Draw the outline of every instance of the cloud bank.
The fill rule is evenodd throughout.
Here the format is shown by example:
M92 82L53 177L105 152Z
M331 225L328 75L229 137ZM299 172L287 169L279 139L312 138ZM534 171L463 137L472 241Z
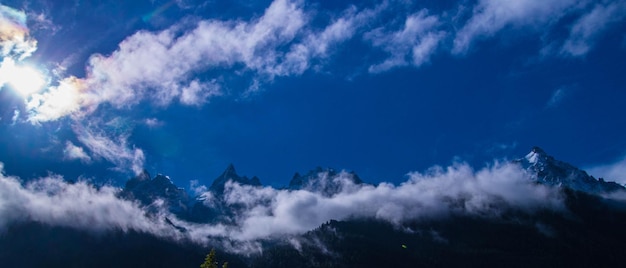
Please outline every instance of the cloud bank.
M134 230L146 232L161 236L176 236L168 227L162 224L157 220L147 217L142 209L135 203L119 199L116 195L118 189L109 186L105 186L98 189L86 182L82 181L72 184L65 182L60 176L52 176L35 180L25 184L21 183L18 178L4 175L4 166L0 162L0 228L4 228L8 223L24 221L33 221L58 226L70 227L99 232L116 229L125 231Z
M530 213L539 209L564 210L559 189L534 183L531 177L516 164L499 164L476 171L464 163L445 168L435 167L424 173L410 173L407 181L399 185L384 183L377 185L356 185L348 178L351 174L343 172L334 177L322 176L326 183L339 183L341 190L332 195L310 190L283 190L270 187L255 187L230 183L226 185L224 200L226 205L239 207L232 219L223 223L213 224L188 223L175 217L165 210L155 213L147 213L136 203L116 197L119 189L108 186L96 188L83 181L71 184L63 181L60 176L52 176L24 184L14 177L0 175L0 228L12 222L31 221L95 231L118 230L135 230L170 239L192 241L202 244L220 242L222 246L231 251L258 249L260 240L300 234L313 229L332 219L341 220L356 218L375 218L398 224L411 220L440 218L455 214L497 217L507 209L521 210ZM166 216L174 225L187 229L182 233L165 221ZM199 195L206 188L195 185Z

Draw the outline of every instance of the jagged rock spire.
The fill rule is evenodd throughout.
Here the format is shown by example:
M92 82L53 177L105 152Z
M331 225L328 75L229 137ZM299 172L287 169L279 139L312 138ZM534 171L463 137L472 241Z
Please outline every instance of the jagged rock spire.
M261 183L258 177L254 176L251 180L245 176L239 176L236 171L234 166L231 162L227 167L221 175L215 179L210 187L210 190L218 194L222 194L224 191L225 185L228 181L232 181L237 183L257 186L261 186Z

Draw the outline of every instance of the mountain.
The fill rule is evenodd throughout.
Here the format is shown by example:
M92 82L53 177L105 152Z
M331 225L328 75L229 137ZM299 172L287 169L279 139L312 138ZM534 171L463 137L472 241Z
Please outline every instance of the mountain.
M227 232L211 238L212 246L194 244L185 239L173 240L133 230L119 229L95 232L75 228L54 226L33 218L23 218L5 225L0 231L0 263L6 267L197 267L211 247L218 247L218 259L230 262L229 267L501 267L621 267L626 260L626 228L626 200L612 199L610 193L626 190L623 186L592 177L585 172L544 152L541 148L535 147L524 157L513 161L533 177L536 183L558 193L554 198L560 203L559 208L544 206L523 209L498 202L490 203L489 213L469 213L463 209L471 200L469 193L456 200L440 200L444 205L451 204L455 207L438 216L407 218L394 222L375 216L332 219L304 233L264 237L247 244L232 239ZM173 212L177 218L164 218L165 222L175 228L174 233L181 236L224 228L243 228L238 221L248 213L260 213L262 221L254 221L260 230L278 222L264 219L274 216L254 206L233 204L225 201L228 193L224 192L228 181L258 187L261 180L238 175L232 163L213 182L204 194L191 198L185 190L174 185L168 177L160 174L153 178L146 171L128 180L118 197L138 201L148 214L164 208ZM259 188L257 193L270 194L281 191L279 195L271 198L297 197L294 202L306 205L331 201L341 203L347 199L337 193L354 193L365 183L353 172L337 171L331 168L317 168L302 175L296 173L286 188L282 190ZM290 203L283 207L276 213L290 213L298 207ZM389 201L368 186L368 194L376 194L381 203ZM390 212L407 213L389 203ZM428 207L413 202L417 213ZM290 216L308 217L311 210ZM241 250L242 254L226 253L227 249ZM391 196L401 201L408 200L405 196ZM323 195L305 193L301 191L317 192ZM395 186L384 186L389 191ZM489 198L479 194L478 198Z
M249 179L248 177L238 175L233 164L229 164L222 174L216 178L208 189L209 191L199 196L196 196L189 215L185 219L193 222L204 223L216 223L231 222L234 215L243 208L236 206L228 205L224 200L224 193L226 185L229 181L233 183L237 183L241 185L262 186L259 178L255 176Z
M537 182L548 185L564 187L568 187L574 190L595 194L609 193L626 189L621 185L614 182L607 182L602 179L597 179L589 175L584 171L577 168L570 164L556 159L548 154L542 149L538 147L533 147L531 151L523 158L517 160L514 162L521 164L529 173L533 175Z
M215 194L220 195L224 193L225 186L228 181L230 181L244 185L261 186L261 183L258 177L255 176L250 179L245 176L240 176L237 174L233 164L230 164L222 174L214 180L211 186L210 186L209 190Z
M626 210L612 207L596 196L564 189L568 213L564 214L546 210L531 214L512 212L501 218L477 217L461 214L439 219L410 221L399 225L375 219L356 219L340 221L330 221L311 231L299 236L291 237L264 250L262 254L252 259L247 267L300 267L304 268L323 267L465 267L623 267L626 249L623 245L626 235L623 225L626 220ZM295 240L298 247L293 246Z
M288 189L293 190L308 190L308 191L321 193L326 196L332 196L343 191L348 187L363 184L363 182L355 172L338 172L330 167L325 169L318 167L315 169L310 171L304 175L300 175L299 173L295 173L289 184Z
M142 173L126 182L126 184L120 195L122 197L128 199L137 200L144 206L157 210L161 204L157 201L163 201L168 210L179 216L184 216L188 211L192 201L186 191L182 188L180 188L173 184L169 177L159 174L155 177L151 179L150 175L145 169Z

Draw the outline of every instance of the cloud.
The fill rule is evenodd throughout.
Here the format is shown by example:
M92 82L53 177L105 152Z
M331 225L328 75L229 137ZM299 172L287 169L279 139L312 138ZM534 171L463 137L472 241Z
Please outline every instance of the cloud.
M444 31L438 31L437 28L440 24L439 18L434 15L428 15L428 11L424 9L407 17L403 28L398 31L389 33L380 28L375 29L365 35L366 39L372 42L372 46L381 48L390 55L384 62L370 66L369 72L374 73L382 72L398 66L405 66L410 64L417 67L428 61L430 57L436 50L439 44L446 35Z
M29 30L26 24L27 16L23 11L16 10L0 4L0 56L1 60L0 65L0 90L13 78L21 67L16 67L16 63L32 55L37 49L37 41L33 38L31 38Z
M188 105L194 105L198 106L204 104L207 100L209 98L213 96L221 95L220 87L214 80L208 83L202 83L197 80L194 80L189 83L189 85L181 89L181 94L180 99L181 103Z
M66 145L66 146L63 151L64 157L69 160L79 160L84 163L90 163L92 160L90 156L86 153L82 147L77 146L71 142L67 140Z
M91 105L86 101L87 87L84 81L75 77L69 77L59 81L59 85L50 88L42 93L32 95L26 105L29 115L29 121L36 124L42 122L53 121L70 114L76 117L80 117L86 112L80 108Z
M359 11L355 6L351 6L343 11L342 15L335 19L321 31L310 31L302 38L302 42L292 45L288 53L284 56L284 60L271 71L275 75L301 74L310 68L313 60L317 58L323 59L329 56L332 48L354 37L355 34L373 20L384 10L388 7L389 3L385 1L371 9L364 9Z
M626 1L613 1L596 4L593 9L579 18L571 28L569 38L564 42L561 53L571 56L582 56L588 53L593 46L596 40L610 25L623 20L626 18Z
M614 181L623 185L626 185L626 156L625 156L613 163L594 166L586 168L585 170L595 177L599 178L603 178L607 181Z
M165 123L162 121L156 118L148 118L144 120L143 119L143 123L150 128L157 128L163 126Z
M136 148L131 148L128 143L129 134L125 133L122 133L116 136L112 136L100 129L96 123L91 124L86 126L78 124L74 124L72 128L78 139L92 154L94 158L102 158L116 165L116 167L122 171L131 170L136 174L140 174L143 170L145 160L145 156L143 150Z
M42 178L23 184L16 178L7 176L0 172L0 228L11 222L30 221L96 231L117 230L136 230L175 240L186 240L202 244L220 242L222 247L233 252L257 252L261 249L258 240L300 234L315 228L331 219L342 220L353 218L376 218L394 223L400 223L410 220L439 218L454 214L466 214L484 217L497 217L505 210L511 208L531 213L538 209L564 210L559 189L537 184L520 166L513 164L499 164L476 171L466 164L457 164L446 168L436 167L424 173L410 173L407 181L397 186L387 183L376 185L354 185L349 177L353 174L343 172L333 177L325 177L329 182L340 183L340 192L330 195L313 190L288 190L227 183L224 198L227 205L239 207L233 218L221 223L211 224L192 223L180 220L158 206L156 211L148 213L136 203L118 198L119 189L110 186L94 187L84 181L68 183L58 176ZM206 198L213 200L213 195L197 183L192 183L193 189ZM165 221L165 217L175 225L187 231L181 232Z
M569 91L567 87L561 87L556 90L555 90L547 104L546 107L551 108L553 108L559 105L567 95Z
M453 43L452 54L465 54L473 43L477 40L491 37L506 27L522 28L527 27L544 30L559 19L571 9L575 8L587 1L569 0L556 0L548 1L526 0L509 1L489 0L480 0L473 10L470 18L460 29L456 34Z
M582 55L592 48L595 39L612 23L623 19L625 1L599 3L594 5L587 0L559 0L547 1L525 0L512 1L480 0L474 5L467 20L460 19L467 13L461 4L457 9L460 14L453 22L458 29L455 33L450 27L446 28L446 20L455 10L448 10L437 14L427 10L411 11L404 17L405 12L393 12L409 8L395 1L383 1L376 6L361 8L350 6L340 13L327 14L330 19L317 15L316 11L305 10L305 2L301 0L274 0L260 16L244 20L239 19L221 20L196 20L189 18L158 32L139 31L123 40L110 55L93 54L87 64L85 78L62 78L59 84L42 93L34 95L29 103L30 121L36 123L51 121L70 115L75 117L89 114L105 103L118 109L131 107L145 100L162 107L175 102L185 105L202 106L216 96L244 91L243 95L260 90L262 84L271 82L277 77L300 75L311 69L319 71L332 55L338 54L340 45L351 40L364 41L370 48L363 57L370 73L377 73L403 66L419 67L430 61L432 56L441 47L452 43L451 54L465 54L477 40L492 38L505 29L532 33L556 31L554 26L560 24L565 16L578 18L572 27L567 41L549 40L552 48L563 42L562 54ZM222 83L234 76L249 82L249 88L241 90ZM381 50L387 57L380 62L370 62L371 56ZM23 24L13 22L11 29L20 29L27 34ZM388 26L400 21L405 22L397 29Z
M83 78L64 78L58 87L52 87L49 91L34 95L29 103L32 122L54 121L66 115L88 114L96 110L100 104L107 103L118 109L132 106L146 99L160 106L166 106L177 100L183 105L201 106L213 97L223 95L222 86L218 83L225 74L251 78L252 86L249 90L259 90L259 83L271 81L278 76L299 75L314 66L317 59L323 59L331 55L333 47L352 38L363 27L387 7L387 1L370 9L357 10L353 5L318 31L309 24L311 15L305 11L303 0L274 0L260 17L247 20L202 20L192 23L187 20L159 32L140 31L128 37L120 43L118 49L109 55L93 54L87 65L87 75ZM201 75L213 70L226 71L218 77L208 77ZM73 100L58 105L61 96L65 96Z
M70 227L99 232L109 230L133 230L152 233L158 236L177 236L172 228L162 223L157 215L152 218L147 217L144 211L135 203L120 199L116 195L118 189L107 186L101 187L97 189L82 180L72 184L65 182L60 176L52 176L35 180L23 185L17 178L4 175L3 164L0 162L0 228L4 228L10 222L33 221L45 224Z
M20 60L30 56L37 48L37 41L30 37L28 28L26 24L27 15L23 12L0 4L0 55L7 58L7 56L14 57Z
M127 38L119 44L119 48L108 56L97 54L91 56L87 68L87 76L79 80L86 86L84 90L74 90L75 105L81 110L93 111L102 103L108 103L117 108L129 107L143 100L148 99L159 105L167 105L177 98L185 105L201 105L211 96L220 95L220 87L212 80L205 81L192 76L210 69L230 69L234 71L243 66L239 71L251 71L271 76L276 74L272 69L280 58L277 48L291 42L306 23L307 18L304 13L301 1L276 0L267 8L262 16L247 22L235 20L224 21L210 20L198 21L191 30L183 23L159 32L140 31ZM44 93L36 96L37 101L30 104L34 119L39 121L54 120L77 111L76 107L57 107L54 93Z
M306 190L289 191L266 187L262 188L229 183L226 188L225 201L231 205L240 205L246 208L235 220L240 229L228 235L233 239L242 240L251 240L290 234L296 234L308 231L331 219L341 220L356 217L371 217L398 223L408 220L425 218L442 217L455 213L465 213L490 217L496 216L506 208L514 208L532 212L537 208L562 209L559 192L555 189L533 183L531 177L518 166L513 164L498 165L476 171L464 163L446 168L434 168L425 173L409 173L409 180L398 186L386 183L376 186L351 184L351 180L343 179L343 190L337 194L328 196L318 192ZM338 175L338 179L351 175L345 172Z

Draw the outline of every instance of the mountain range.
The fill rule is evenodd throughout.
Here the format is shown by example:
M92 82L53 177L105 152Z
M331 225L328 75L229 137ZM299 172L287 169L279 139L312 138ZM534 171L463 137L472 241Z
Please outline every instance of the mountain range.
M95 233L84 230L54 226L33 220L11 223L0 236L0 262L15 267L197 267L210 247L217 247L219 256L230 263L230 267L527 267L618 267L626 261L626 228L626 188L619 184L592 177L584 171L551 156L536 146L525 157L511 161L508 168L523 173L521 182L515 180L512 187L532 187L532 191L554 199L557 205L535 205L531 208L510 202L517 190L494 192L491 185L486 186L487 191L476 191L471 188L483 182L484 173L476 172L477 184L460 185L460 194L435 196L432 200L442 203L432 212L427 203L408 204L402 211L390 204L372 215L362 212L339 218L329 217L322 224L303 232L292 232L244 239L223 235L214 237L209 244L159 237L151 233L123 230ZM351 198L362 199L360 193L373 193L377 201L371 204L412 200L399 189L407 185L417 185L418 195L431 196L433 189L446 193L454 190L455 184L441 184L448 188L441 189L428 186L463 170L459 169L441 175L442 171L433 171L433 175L421 175L399 186L366 184L356 173L318 167L302 175L295 173L288 186L281 189L263 187L259 178L240 176L232 164L202 193L195 195L175 185L167 176L160 174L152 178L146 171L127 181L124 188L116 194L119 198L137 204L149 215L172 213L163 219L181 234L193 234L197 226L231 226L241 234L259 210L266 209L263 219L284 212L280 200L295 196L297 202L339 202L339 208ZM399 217L389 217L381 212L398 210ZM398 193L383 200L379 195L394 190ZM266 195L266 199L255 199L241 194ZM412 217L406 213L432 213L422 217ZM247 199L268 203L262 205L248 203ZM357 206L359 211L368 211L368 206ZM255 226L254 230L268 228L272 226ZM315 217L305 212L298 217ZM491 201L477 203L485 198Z

